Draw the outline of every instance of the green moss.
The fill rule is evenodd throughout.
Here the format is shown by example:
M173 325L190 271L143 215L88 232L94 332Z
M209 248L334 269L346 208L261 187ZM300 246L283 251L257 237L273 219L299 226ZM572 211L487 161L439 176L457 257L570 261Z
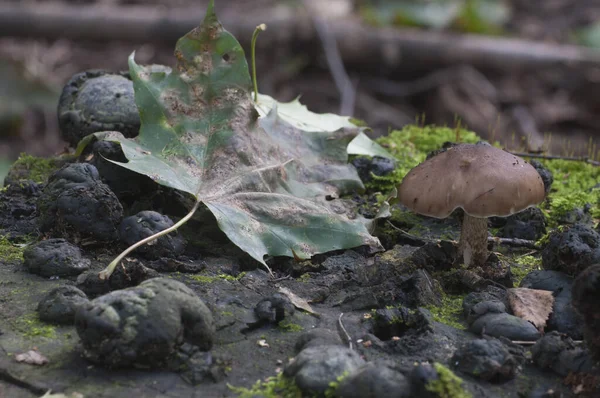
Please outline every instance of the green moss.
M440 149L445 142L452 142L475 143L481 139L474 133L457 127L457 128L440 127L432 125L428 126L423 126L409 125L400 130L396 130L391 132L386 136L377 139L377 142L384 147L396 158L397 162L395 170L387 176L380 177L374 176L372 181L366 184L368 189L372 191L388 192L398 185L409 171L424 160L429 152Z
M549 199L548 213L552 219L559 219L564 216L569 212L577 208L583 208L587 203L592 204L591 215L595 218L600 217L600 208L597 206L600 205L600 190L595 189L592 191L574 191L567 195L554 194Z
M361 119L354 118L350 118L350 122L355 125L359 127L368 127L368 126L367 122Z
M201 283L212 283L220 279L225 280L231 282L237 281L247 274L244 272L240 272L237 276L233 276L225 273L221 273L215 276L207 275L190 275L189 277L194 280Z
M281 330L285 332L300 332L304 330L304 328L300 325L290 322L292 321L286 320L282 321L278 323L278 328Z
M513 276L513 281L515 286L519 286L523 278L532 271L541 269L542 261L540 257L536 257L529 255L525 255L514 258L515 265L511 267L511 272Z
M391 214L390 221L397 227L407 228L409 229L413 227L418 226L422 222L422 218L415 213L411 211L404 211L398 208L391 208Z
M246 272L242 272L237 275L238 276L233 276L228 274L222 273L216 276L218 277L218 278L226 280L231 282L238 281L246 275Z
M19 318L12 321L12 325L16 331L20 332L24 337L29 338L39 337L52 338L56 338L56 330L53 326L46 324L41 321L36 313L32 313Z
M194 280L201 283L210 283L214 282L219 279L219 278L215 276L203 275L190 275L189 277Z
M251 388L237 387L227 384L228 388L240 398L253 398L257 397L276 398L302 398L303 396L302 392L292 379L285 377L281 373L276 376L270 377L263 381L259 380Z
M595 218L600 218L600 189L592 189L600 180L600 167L581 161L566 160L560 159L543 159L539 161L553 174L554 180L548 200L542 207L550 219L550 226L556 226L560 218L573 209L583 207L587 202L592 205L591 215Z
M462 304L464 296L454 295L448 295L444 294L442 298L442 302L440 306L426 306L425 308L430 311L435 321L465 331L466 327L461 319L462 315Z
M548 232L535 242L535 245L539 247L543 247L544 246L549 242L549 238L552 231L548 231ZM557 230L562 227L560 225L557 229Z
M421 126L413 125L409 125L400 130L392 131L388 136L382 137L377 141L382 145L385 145L396 158L398 154L406 153L404 148L400 148L397 144L402 144L406 147L412 147L413 152L420 152L426 155L429 152L439 149L447 142L476 143L482 139L474 133L459 127L455 128L441 127L433 125Z
M341 375L337 377L335 381L330 382L328 388L325 392L325 398L334 398L338 396L337 391L341 382L351 373L348 371L344 371Z
M0 235L0 261L5 262L23 261L23 253L24 249L22 247L16 246L11 242L10 242L6 236Z
M28 174L22 178L24 178L32 180L37 183L44 183L48 178L58 167L58 162L56 158L44 158L32 156L22 152L18 159L12 164L11 171L15 172L20 176L22 172Z
M301 275L300 276L298 279L300 282L307 283L310 279L311 277L309 273L305 273Z
M441 364L436 362L433 365L439 377L437 380L432 381L426 385L426 389L437 394L441 398L472 398L472 395L463 388L463 380L457 376L449 369Z

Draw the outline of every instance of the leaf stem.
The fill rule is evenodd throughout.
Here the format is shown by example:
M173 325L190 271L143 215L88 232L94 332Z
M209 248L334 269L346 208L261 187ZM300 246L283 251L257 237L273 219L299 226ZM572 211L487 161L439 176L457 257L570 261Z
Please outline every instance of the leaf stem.
M257 37L260 32L266 30L267 27L264 23L257 26L254 31L252 36L251 45L252 72L252 76L254 91L254 101L257 102L258 96L258 92L256 72L256 62L255 49Z
M118 256L103 270L99 273L99 277L101 280L105 280L109 278L114 271L114 270L122 260L126 256L131 252L137 248L149 242L159 238L169 233L174 231L187 222L194 214L200 205L201 201L197 200L193 207L188 214L179 221L172 226L154 234L141 240L132 245L125 250Z

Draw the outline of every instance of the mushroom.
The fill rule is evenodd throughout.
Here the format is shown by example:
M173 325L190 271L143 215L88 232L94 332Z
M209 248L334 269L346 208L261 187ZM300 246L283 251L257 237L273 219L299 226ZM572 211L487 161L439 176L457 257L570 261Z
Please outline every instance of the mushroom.
M447 218L456 208L463 208L464 215L458 249L458 259L462 256L467 267L483 265L488 258L487 239L487 217L496 216L508 216L519 212L544 200L545 194L543 181L535 168L521 158L487 144L460 144L446 150L423 162L414 168L407 174L398 188L398 195L401 203L418 214L438 218Z

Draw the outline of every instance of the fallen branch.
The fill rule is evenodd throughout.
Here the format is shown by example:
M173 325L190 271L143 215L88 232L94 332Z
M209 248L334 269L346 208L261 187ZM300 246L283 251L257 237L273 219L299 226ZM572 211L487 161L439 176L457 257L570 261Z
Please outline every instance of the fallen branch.
M384 68L391 71L412 65L418 65L423 69L460 64L471 64L476 68L494 70L536 70L559 65L573 67L600 66L600 53L586 48L570 45L559 45L525 40L469 35L413 29L377 28L367 26L352 18L328 20L329 31L337 43L344 63L356 66ZM133 6L74 6L55 3L26 4L15 2L0 5L0 36L84 39L91 40L125 40L139 42L164 42L171 43L196 26L203 19L202 5L189 9L170 9ZM270 34L262 37L260 46L308 42L314 45L318 39L309 16L297 9L280 5L251 12L241 12L231 9L220 13L224 25L247 45L256 26L265 22L269 27Z
M600 166L600 161L594 160L587 157L562 156L558 155L550 155L536 154L528 153L510 152L514 155L521 157L537 158L544 159L555 160L555 159L559 160L580 161L596 166Z

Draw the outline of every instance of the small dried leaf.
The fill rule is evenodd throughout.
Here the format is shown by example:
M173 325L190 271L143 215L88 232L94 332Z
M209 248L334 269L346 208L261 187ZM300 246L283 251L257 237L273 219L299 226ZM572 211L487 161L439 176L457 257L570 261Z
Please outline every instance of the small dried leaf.
M532 323L538 330L543 331L547 320L553 309L554 298L551 291L523 288L513 288L507 290L509 303L515 315Z
M37 351L33 350L28 351L28 352L16 355L15 358L17 362L22 362L35 365L43 365L49 362L47 358Z
M319 314L315 312L306 300L298 296L289 289L284 287L280 287L279 292L287 296L295 307L303 310L311 314L318 316Z
M261 339L257 341L257 344L261 347L269 348L270 347L268 343L267 343L265 339Z

